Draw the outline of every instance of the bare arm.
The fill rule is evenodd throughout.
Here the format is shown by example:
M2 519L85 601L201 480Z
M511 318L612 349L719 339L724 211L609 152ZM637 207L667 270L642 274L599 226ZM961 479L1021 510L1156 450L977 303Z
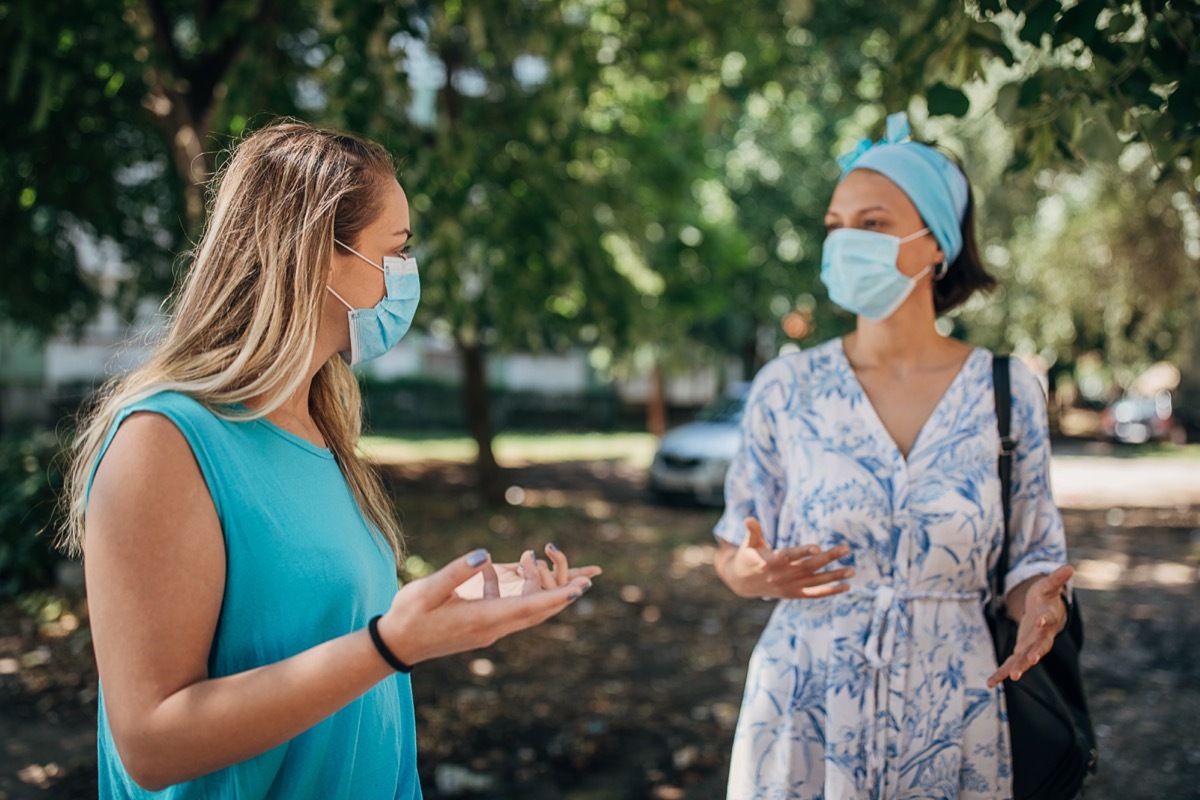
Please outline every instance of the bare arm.
M392 672L374 648L365 629L334 639L283 661L225 677L209 679L207 661L223 597L225 553L219 522L206 485L184 437L165 417L136 413L123 424L96 473L88 509L85 562L94 645L114 739L130 776L144 788L157 789L206 774L257 755L297 735L354 700ZM521 597L468 601L455 596L454 588L477 573L491 570L490 561L463 557L428 578L403 587L379 627L391 649L407 664L488 645L504 635L536 624L563 609L591 583L582 576L559 587Z

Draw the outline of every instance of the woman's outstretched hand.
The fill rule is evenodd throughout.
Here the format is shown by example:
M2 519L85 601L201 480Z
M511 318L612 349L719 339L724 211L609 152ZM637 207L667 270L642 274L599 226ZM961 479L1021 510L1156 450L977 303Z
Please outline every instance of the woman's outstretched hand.
M571 568L565 554L551 543L546 545L545 552L551 566L537 558L533 550L524 551L518 563L491 564L456 588L457 595L467 601L488 597L509 597L525 595L562 586L579 577L591 579L601 574L603 570L597 566Z
M1065 625L1068 613L1062 592L1073 574L1073 567L1066 565L1045 576L1027 581L1010 592L1008 602L1009 611L1020 609L1017 638L1012 654L988 680L988 688L992 688L1006 679L1017 680L1051 650L1055 638Z
M747 535L740 547L725 543L717 560L718 573L735 594L745 597L780 598L813 598L826 597L847 591L851 586L843 581L855 575L852 568L826 569L830 564L850 553L850 547L842 545L823 551L816 545L803 545L775 551L766 543L759 521L749 517L746 521Z
M551 588L543 589L538 574L536 590L532 580L527 581L521 596L501 597L497 572L486 550L477 550L455 560L434 574L407 584L398 591L388 611L379 621L379 631L386 644L399 659L410 665L430 659L489 646L504 636L539 624L563 610L591 587L591 577L578 574ZM464 599L455 590L477 574L482 574L483 594L479 599Z

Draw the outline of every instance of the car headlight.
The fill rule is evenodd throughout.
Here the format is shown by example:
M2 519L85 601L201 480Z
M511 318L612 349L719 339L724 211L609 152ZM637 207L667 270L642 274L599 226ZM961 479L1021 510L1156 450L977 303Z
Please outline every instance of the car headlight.
M708 461L708 467L711 474L723 476L728 470L731 463L729 459L713 459Z

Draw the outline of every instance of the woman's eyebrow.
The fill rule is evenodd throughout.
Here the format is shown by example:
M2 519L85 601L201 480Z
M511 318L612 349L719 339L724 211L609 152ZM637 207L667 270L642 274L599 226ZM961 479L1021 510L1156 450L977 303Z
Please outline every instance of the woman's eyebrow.
M394 232L392 235L395 237L405 236L412 239L412 232L408 228L404 228Z

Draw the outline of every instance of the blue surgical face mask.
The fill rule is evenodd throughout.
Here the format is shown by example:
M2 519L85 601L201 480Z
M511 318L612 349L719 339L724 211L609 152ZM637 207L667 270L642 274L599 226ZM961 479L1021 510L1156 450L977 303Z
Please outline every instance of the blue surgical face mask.
M912 292L920 279L931 270L932 265L914 277L907 277L896 268L900 245L930 233L928 227L904 238L852 228L839 228L828 235L823 245L821 279L834 302L846 310L874 321L880 321L892 316Z
M343 243L337 243L374 268L385 274L385 295L374 307L363 309L354 308L331 287L326 287L348 310L351 345L350 364L357 364L381 356L398 343L409 330L420 299L420 288L416 259L408 257L384 257L382 267Z

